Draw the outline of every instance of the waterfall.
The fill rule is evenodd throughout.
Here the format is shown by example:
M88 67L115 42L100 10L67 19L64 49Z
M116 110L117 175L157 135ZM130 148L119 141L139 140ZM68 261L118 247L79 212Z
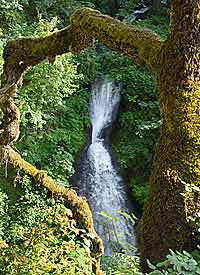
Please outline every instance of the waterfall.
M96 230L102 239L104 244L105 251L105 255L109 256L112 255L113 251L121 251L128 248L130 253L129 245L134 246L135 244L134 229L133 224L130 223L130 216L126 214L129 210L128 205L129 201L126 188L122 179L117 173L112 160L108 145L105 139L109 133L109 129L112 125L116 117L120 101L120 85L113 81L99 80L92 86L92 92L89 111L92 128L92 135L91 142L87 147L84 153L84 158L82 158L81 171L79 174L80 180L78 184L80 194L84 196L88 199L93 215Z

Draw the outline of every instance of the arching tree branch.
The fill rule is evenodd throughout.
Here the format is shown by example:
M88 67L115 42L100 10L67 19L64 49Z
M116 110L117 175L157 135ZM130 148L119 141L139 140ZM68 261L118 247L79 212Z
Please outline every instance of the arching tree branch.
M96 39L100 42L111 48L126 54L140 64L147 64L151 69L155 71L159 70L159 58L162 46L160 37L148 30L126 25L117 20L105 15L103 15L99 12L88 8L84 8L77 11L71 18L71 25L44 38L23 38L11 41L7 45L4 51L4 70L2 80L2 85L8 85L8 87L13 87L20 83L24 72L31 66L39 63L46 58L53 59L58 55L71 51L78 52L86 48ZM0 106L3 110L5 117L3 124L3 130L1 130L0 144L5 145L18 138L19 134L19 130L17 124L19 124L19 112L14 103L14 95L10 96L6 94L7 100L2 105L0 101ZM6 96L4 88L0 90L0 99ZM10 94L10 89L7 90Z
M156 73L160 69L159 58L162 48L162 43L160 37L148 30L126 25L117 20L107 16L103 15L99 12L88 8L83 8L75 13L71 19L71 25L44 38L23 38L11 41L7 45L4 51L4 69L2 79L2 88L0 91L0 107L4 114L4 120L1 126L0 133L0 158L2 161L6 153L8 163L17 170L21 170L32 177L51 192L63 198L65 203L72 209L82 222L87 231L94 234L93 242L94 246L93 252L96 259L94 266L95 274L100 274L99 266L99 258L102 254L103 249L101 241L94 231L91 212L87 203L84 199L80 197L72 190L58 187L54 181L48 177L46 173L40 171L35 167L21 158L21 156L12 149L9 145L13 140L17 140L19 133L19 111L15 103L16 90L22 79L24 73L30 66L35 65L47 58L51 61L58 55L68 52L80 52L89 46L93 41L97 40L110 48L126 54L138 64L145 64Z
M28 67L39 63L47 57L52 58L56 56L70 51L79 52L89 46L91 42L96 39L110 48L126 54L140 64L147 64L151 69L156 70L159 68L159 57L158 59L162 44L160 37L149 30L127 25L117 20L105 15L103 15L99 12L88 8L84 8L77 11L71 18L71 25L60 31L56 32L49 36L42 38L23 38L11 41L7 45L4 52L4 59L5 61L3 82L11 83L19 81L21 75Z
M84 8L79 10L73 15L71 19L71 23L73 31L73 35L72 46L73 51L78 52L82 50L87 47L89 42L90 42L94 39L96 39L103 44L112 49L126 54L131 58L137 63L141 64L145 64L152 70L158 71L159 65L159 55L162 47L162 43L161 38L150 30L133 26L127 25L117 20L106 15L104 15L97 11L88 8Z

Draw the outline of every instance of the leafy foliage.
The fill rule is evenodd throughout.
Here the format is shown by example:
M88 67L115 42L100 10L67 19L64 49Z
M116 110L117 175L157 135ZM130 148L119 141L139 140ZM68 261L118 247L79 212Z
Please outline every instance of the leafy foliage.
M134 23L137 25L143 27L148 28L152 30L156 33L160 35L163 39L165 39L168 33L168 20L166 16L158 15L154 15L152 16L147 18L143 20L140 20Z
M159 263L155 266L150 263L149 264L150 268L154 270L154 271L149 274L152 275L172 275L170 274L179 275L183 275L181 274L187 275L196 274L194 275L200 274L200 261L198 262L195 260L191 254L185 251L181 253L177 251L178 252L172 252L174 251L170 250L170 254L165 258L168 258L164 261Z
M22 28L23 25L26 24L25 21L25 17L22 11L23 9L19 1L15 0L1 0L0 5L0 27L2 30L2 36L4 36L7 38L11 38L12 36L18 28Z
M18 275L27 274L27 275L52 274L58 275L63 274L83 274L92 275L92 259L90 256L90 248L91 244L89 238L84 230L78 230L75 221L72 217L71 211L58 202L53 199L45 199L44 193L38 192L31 190L32 186L29 180L23 181L24 185L24 196L21 197L19 202L10 211L12 215L12 219L7 226L8 230L6 243L3 239L0 243L0 274L14 274ZM13 222L13 217L16 217L17 221ZM12 225L16 226L13 229Z
M143 275L143 273L141 273L139 266L139 257L135 256L129 256L122 254L117 254L112 257L104 257L102 260L102 268L105 272L106 275Z
M47 169L50 175L61 183L66 184L66 180L73 172L73 164L75 155L83 143L84 125L87 121L86 116L87 100L88 96L86 91L79 89L79 82L83 77L81 74L77 75L77 67L73 62L73 54L65 54L56 58L54 64L50 64L44 62L32 68L24 77L24 84L19 93L18 103L21 111L21 136L20 141L16 146L22 152L26 159L40 167ZM50 26L47 22L43 21L38 23L39 27L35 31L36 34L44 35L44 31L50 31L55 28L56 20L52 21Z
M60 19L58 23L59 28L60 27L64 27L64 25L68 24L70 15L78 8L80 8L82 4L81 1L67 0L68 1L60 0L45 0L41 2L40 0L22 0L20 1L27 18L27 21L31 23L39 21L40 19L44 19L50 21L50 19L56 16Z
M149 191L149 187L148 182L146 183L144 182L142 186L141 181L141 177L138 177L136 176L132 178L129 184L130 187L133 193L134 197L138 202L141 205L139 206L143 206L144 202L147 197Z
M16 190L16 194L15 198L10 199L9 192L2 192L1 201L1 222L3 226L1 226L1 239L9 243L14 243L22 240L24 232L28 231L32 226L37 226L46 219L47 215L46 210L47 210L47 206L50 201L47 197L47 192L38 186L34 186L30 179L26 176L22 177L19 175L15 178L16 186L12 188ZM21 187L17 186L20 183Z

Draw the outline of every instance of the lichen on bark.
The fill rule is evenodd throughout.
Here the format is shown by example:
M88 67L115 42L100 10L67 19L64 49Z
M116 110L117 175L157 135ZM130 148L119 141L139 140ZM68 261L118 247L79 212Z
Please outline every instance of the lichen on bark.
M140 239L143 269L147 269L146 259L150 259L154 263L156 263L164 258L170 249L177 250L191 250L195 248L198 243L197 232L189 220L196 217L200 210L200 192L197 191L187 192L186 185L193 185L200 189L200 124L199 120L200 110L200 70L199 66L200 56L200 50L198 46L200 42L199 30L200 26L200 2L196 0L182 1L184 0L174 0L172 3L171 19L168 39L165 43L161 56L162 67L160 71L157 75L157 84L160 96L160 108L162 121L159 141L156 150L152 175L150 181L151 186L150 190L150 194L145 206L142 222L141 241Z

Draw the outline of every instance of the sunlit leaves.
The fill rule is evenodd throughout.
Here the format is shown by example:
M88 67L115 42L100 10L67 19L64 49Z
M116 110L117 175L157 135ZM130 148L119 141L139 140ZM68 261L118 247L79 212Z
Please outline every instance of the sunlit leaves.
M150 268L154 270L149 274L152 275L172 275L170 274L183 275L181 274L187 275L196 274L194 275L200 274L200 263L195 260L191 254L185 251L181 252L175 251L177 252L170 250L170 253L165 257L168 258L164 261L159 263L155 266L148 262Z

